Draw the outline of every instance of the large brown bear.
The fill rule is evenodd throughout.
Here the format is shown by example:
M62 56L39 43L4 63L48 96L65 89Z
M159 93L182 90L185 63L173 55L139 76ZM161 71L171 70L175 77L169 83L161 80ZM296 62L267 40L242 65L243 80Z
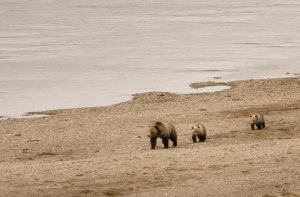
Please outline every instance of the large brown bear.
M251 119L251 128L253 131L255 127L253 126L256 126L258 130L259 129L265 128L265 123L264 116L262 114L258 113L253 113L255 114L250 115Z
M169 141L170 139L173 143L173 146L176 147L177 145L177 135L175 127L172 124L168 123L163 123L158 121L153 124L150 124L149 127L149 134L151 146L151 149L155 149L157 141L157 138L161 138L164 145L164 148L169 148Z
M199 138L199 142L204 142L206 139L206 129L204 125L200 123L191 127L192 133L192 137L193 143L196 143L197 142L197 138Z

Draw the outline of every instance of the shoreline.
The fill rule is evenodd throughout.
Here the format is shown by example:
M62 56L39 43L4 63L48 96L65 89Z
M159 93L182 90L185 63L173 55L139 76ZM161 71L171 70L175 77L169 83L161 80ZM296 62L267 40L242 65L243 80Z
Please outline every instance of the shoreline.
M11 116L3 115L0 116L0 120L9 119L35 118L39 118L34 116L37 115L41 115L41 118L43 115L47 116L49 112L53 111L62 110L67 110L85 108L103 107L116 105L125 102L131 101L134 99L134 95L143 94L154 92L164 92L174 94L196 94L207 93L212 92L210 93L221 91L232 88L230 85L234 82L243 81L253 80L274 79L291 78L295 78L299 77L299 73L289 73L288 76L280 76L282 77L275 76L266 78L250 79L228 80L223 81L222 78L217 80L217 79L212 80L208 81L194 82L190 82L187 88L189 87L191 89L188 91L193 91L198 90L198 92L192 92L182 93L187 91L176 92L170 91L152 91L148 92L148 91L136 93L132 93L129 97L130 97L130 99L111 104L107 105L84 106L80 107L65 108L49 109L33 111L28 111L21 114ZM292 75L294 76L289 76Z
M138 0L126 1L98 0L84 1L9 1L0 1L0 14L6 20L1 20L0 41L0 196L19 197L27 196L38 197L108 197L153 197L157 196L224 197L240 196L245 197L300 197L300 23L300 0L280 1L220 1L144 1ZM149 123L155 121L173 123L177 133L177 146L165 150L161 138L157 142L156 150L150 150ZM193 144L191 128L200 122L206 127L206 142ZM262 130L252 130L250 115L257 112L263 114L267 126Z
M103 107L116 105L121 103L126 102L133 100L134 96L134 95L147 93L156 92L160 92L164 93L165 92L175 94L197 94L202 93L215 92L222 91L228 89L232 88L231 87L227 85L221 85L225 83L221 83L215 82L217 84L213 85L211 83L215 83L211 81L209 85L198 88L194 88L190 86L189 86L186 88L190 87L191 88L190 93L180 93L164 91L154 91L146 92L148 91L137 93L135 93L131 94L130 99L115 103L107 105L86 106L80 107L66 108L50 109L46 110L34 111L25 112L19 115L9 116L4 115L0 116L0 120L3 119L10 119L29 118L35 118L34 115L49 115L48 113L52 112L50 111L63 110L67 110L83 108ZM198 92L193 92L193 91L197 91Z
M233 81L228 83L233 88L218 92L191 94L177 94L165 92L151 92L134 95L132 100L109 106L55 110L48 111L50 116L38 118L0 120L0 145L2 154L0 154L0 182L4 183L0 188L1 193L6 196L19 196L19 194L30 196L57 196L63 193L74 196L158 196L164 194L171 196L196 196L200 193L204 196L263 196L300 196L299 172L300 152L300 125L298 117L300 116L300 77L287 78ZM156 150L151 150L147 133L148 123L154 120L174 123L178 134L178 146L165 150L159 139ZM207 140L203 143L192 143L190 125L201 122L207 127ZM267 129L251 131L248 115L258 111L265 115Z

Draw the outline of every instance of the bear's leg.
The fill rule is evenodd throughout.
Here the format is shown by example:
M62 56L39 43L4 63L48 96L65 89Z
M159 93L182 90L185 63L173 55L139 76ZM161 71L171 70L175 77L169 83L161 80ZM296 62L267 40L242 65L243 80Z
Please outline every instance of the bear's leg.
M192 137L193 143L196 143L196 136L194 134Z
M173 146L176 147L177 145L177 139L174 139L173 142Z
M263 126L259 123L260 124L256 124L256 125L259 130L263 128L260 127Z
M262 128L265 128L265 122L262 123Z
M254 130L254 124L251 124L251 129Z
M173 146L176 147L177 145L177 137L173 137L169 139L173 142Z
M164 148L169 148L169 138L163 138L162 141L164 145Z
M204 142L206 139L206 135L199 135L198 138L199 136L199 141L202 142Z
M151 145L151 149L155 149L157 141L157 138L152 138L150 139Z

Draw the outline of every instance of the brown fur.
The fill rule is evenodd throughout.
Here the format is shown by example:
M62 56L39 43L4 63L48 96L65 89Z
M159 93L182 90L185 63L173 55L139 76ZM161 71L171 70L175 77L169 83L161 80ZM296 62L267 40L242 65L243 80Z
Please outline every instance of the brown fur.
M175 128L174 125L173 125L169 123L163 123L158 121L153 124L152 123L149 127L149 134L150 132L149 138L150 136L151 149L155 149L156 145L157 138L161 138L165 148L169 148L169 141L170 139L173 143L173 147L177 146L177 133Z
M253 113L255 114L250 115L251 119L251 129L254 130L256 125L257 129L261 129L265 128L265 123L264 116L262 114L258 113Z
M192 139L195 144L197 141L197 137L199 138L199 142L204 142L206 139L206 129L204 125L200 123L191 127L192 133Z

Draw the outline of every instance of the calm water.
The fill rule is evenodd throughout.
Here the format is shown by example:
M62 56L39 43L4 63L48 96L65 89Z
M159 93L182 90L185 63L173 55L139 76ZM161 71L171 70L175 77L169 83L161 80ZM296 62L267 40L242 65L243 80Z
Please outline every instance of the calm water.
M128 100L132 93L151 91L168 91L182 93L194 92L187 85L192 82L212 80L216 77L220 77L224 80L291 76L295 73L300 73L300 0L226 0L174 0L170 1L126 0L87 0L83 1L37 0L0 0L0 115L16 116L29 111L63 108L106 105Z

